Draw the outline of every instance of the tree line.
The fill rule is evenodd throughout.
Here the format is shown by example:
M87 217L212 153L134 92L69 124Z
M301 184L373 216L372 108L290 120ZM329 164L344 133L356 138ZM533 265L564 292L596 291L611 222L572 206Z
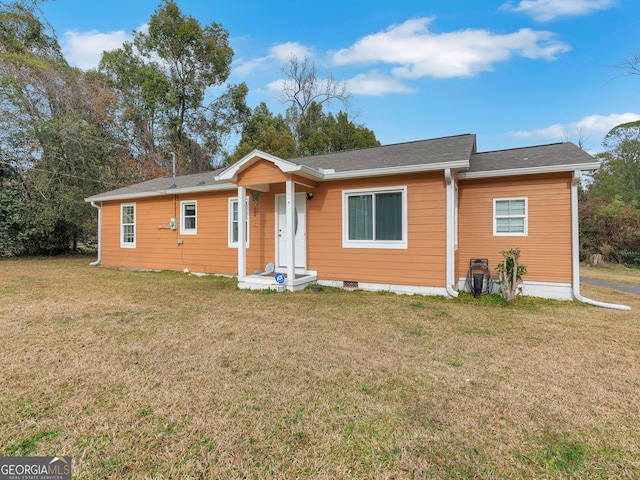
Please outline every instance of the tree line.
M331 76L321 79L312 60L294 58L284 67L282 100L289 105L285 115L274 115L264 102L252 110L246 103L248 88L244 83L228 84L233 54L227 30L215 22L205 25L182 12L174 0L163 0L151 17L146 31L135 32L132 40L116 50L104 52L97 70L83 71L67 64L54 31L38 7L43 0L0 1L0 256L26 254L58 254L72 249L97 231L95 211L83 199L99 192L166 175L170 167L169 160L174 153L180 174L203 172L236 161L255 147L284 158L378 145L374 132L352 121L347 112L325 112L323 107L333 100L348 107L349 94L344 83L334 81ZM237 146L228 146L238 137Z
M609 262L625 264L629 266L640 267L640 121L618 125L608 133L603 143L605 151L595 156L601 162L601 168L591 176L590 181L581 189L579 206L580 226L580 246L583 259L587 259L594 254L601 254Z

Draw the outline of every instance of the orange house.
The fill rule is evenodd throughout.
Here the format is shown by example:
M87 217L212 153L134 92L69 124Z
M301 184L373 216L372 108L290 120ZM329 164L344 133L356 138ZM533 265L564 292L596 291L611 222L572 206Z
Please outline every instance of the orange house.
M524 285L524 294L563 299L579 298L577 207L577 188L581 172L599 168L598 161L570 142L482 153L477 152L475 134L461 135L287 160L256 150L229 167L207 173L152 180L87 198L99 211L99 258L95 264L138 269L165 269L237 276L240 288L300 290L311 283L349 288L453 296L468 285L467 278L473 261L481 258L493 273L504 249L521 248L521 262L528 267Z

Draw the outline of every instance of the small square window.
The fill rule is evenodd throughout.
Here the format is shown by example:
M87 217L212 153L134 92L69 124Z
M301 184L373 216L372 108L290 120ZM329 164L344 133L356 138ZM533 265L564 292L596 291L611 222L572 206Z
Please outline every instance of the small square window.
M527 198L516 198L512 199L494 199L494 236L527 236L528 221L527 217L528 213L528 205Z

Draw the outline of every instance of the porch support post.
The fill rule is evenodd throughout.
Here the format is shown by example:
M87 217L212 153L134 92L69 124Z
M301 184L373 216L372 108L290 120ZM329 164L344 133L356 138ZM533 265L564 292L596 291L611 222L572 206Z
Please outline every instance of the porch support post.
M247 218L247 214L245 206L246 187L242 186L238 186L238 280L246 276L246 231L245 226Z
M293 290L295 277L295 184L292 178L286 181L286 234L288 241L286 242L287 248L285 258L287 258L287 285L291 291Z

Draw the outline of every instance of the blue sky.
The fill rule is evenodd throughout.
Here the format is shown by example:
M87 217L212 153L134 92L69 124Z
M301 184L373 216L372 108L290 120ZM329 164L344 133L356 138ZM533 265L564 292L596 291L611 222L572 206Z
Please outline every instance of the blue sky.
M640 49L640 2L636 0L405 0L393 2L380 0L327 0L320 2L237 0L217 1L177 0L182 12L198 19L202 24L219 23L230 32L230 42L235 52L230 83L246 82L250 91L248 102L252 108L264 100L273 112L285 112L276 94L281 77L280 68L292 54L313 58L320 72L331 72L335 80L347 81L353 95L350 111L386 144L467 133L477 133L478 151L484 151L582 139L588 152L600 152L603 136L616 124L640 119L638 91L640 76L625 76L615 67ZM131 32L145 26L160 0L55 0L43 4L43 12L54 28L69 62L83 69L96 67L102 51L113 49L132 37Z

